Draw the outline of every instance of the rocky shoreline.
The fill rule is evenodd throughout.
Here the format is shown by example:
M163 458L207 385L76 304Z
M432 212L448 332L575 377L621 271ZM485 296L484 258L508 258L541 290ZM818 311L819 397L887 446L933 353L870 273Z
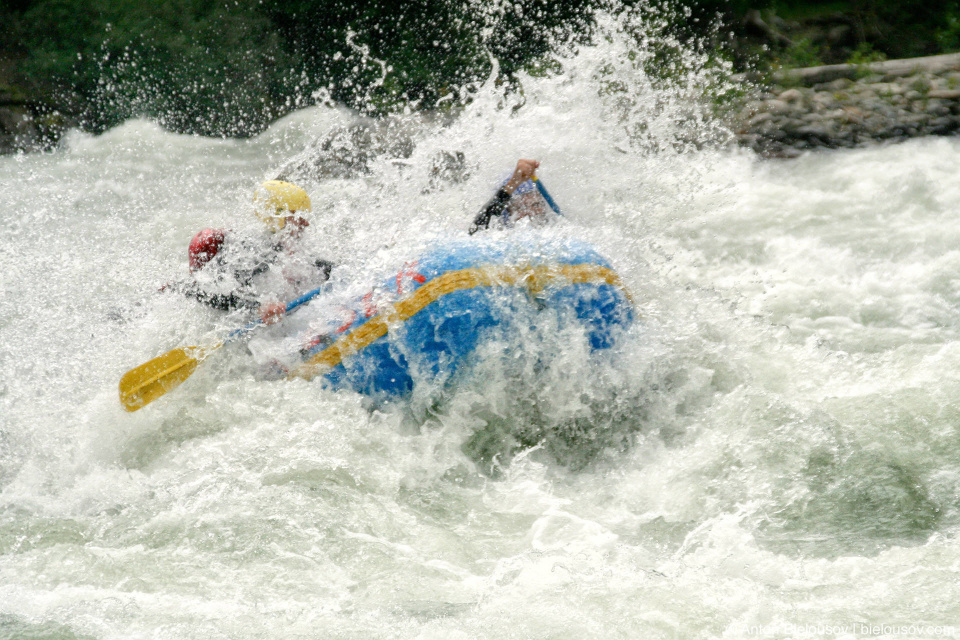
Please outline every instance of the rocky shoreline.
M960 135L960 53L938 56L878 62L862 65L844 64L788 70L763 77L742 74L733 78L745 86L750 97L732 112L731 123L738 145L752 149L762 156L788 158L816 149L854 148L872 143L932 135ZM46 151L56 148L67 130L78 125L73 120L50 106L32 101L14 88L0 84L0 154Z
M11 69L17 64L14 59L0 55L0 156L20 152L34 152L51 150L57 147L66 131L79 125L74 118L69 117L28 91L13 84Z
M957 135L960 131L960 53L930 57L879 62L863 65L833 65L792 70L779 73L767 79L739 75L736 79L758 89L758 93L734 114L733 123L739 145L750 148L766 157L794 157L805 151L819 149L855 148L871 143L932 135Z

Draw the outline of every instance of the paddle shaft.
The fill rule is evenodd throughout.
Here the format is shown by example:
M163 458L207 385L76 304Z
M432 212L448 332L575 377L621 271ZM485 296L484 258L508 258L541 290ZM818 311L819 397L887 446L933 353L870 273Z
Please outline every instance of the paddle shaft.
M127 412L135 411L165 394L183 382L195 371L196 367L214 351L225 344L245 335L264 322L260 319L232 332L216 344L206 347L183 347L172 350L137 367L128 371L121 379L119 385L120 399L123 407ZM321 286L288 303L285 307L285 312L289 313L325 290L327 286Z
M560 209L548 192L540 179L536 175L532 178L541 195L553 211L558 215L563 215Z
M285 313L289 313L310 300L320 293L327 289L327 285L323 285L286 304L285 309ZM220 344L224 344L244 335L245 335L263 323L262 319L258 319L242 327L231 332Z

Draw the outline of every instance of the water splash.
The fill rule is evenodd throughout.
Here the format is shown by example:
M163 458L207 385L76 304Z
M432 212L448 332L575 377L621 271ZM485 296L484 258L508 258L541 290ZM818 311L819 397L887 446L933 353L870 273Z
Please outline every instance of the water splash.
M362 279L442 237L464 232L498 174L522 155L541 159L543 179L568 216L555 231L588 240L612 259L637 300L643 332L609 361L590 365L588 377L575 337L532 326L542 354L507 359L496 341L469 383L448 394L370 411L356 395L331 392L306 381L262 382L239 370L243 354L226 352L169 397L133 415L119 409L115 384L123 371L153 355L229 327L231 320L154 291L186 271L185 245L198 227L246 224L253 184L316 152L312 143L358 121L349 112L320 106L294 114L251 141L222 141L173 135L150 123L132 120L100 137L74 135L57 154L0 158L3 249L0 330L0 628L77 637L268 637L274 635L361 637L742 636L745 625L840 623L856 615L868 623L950 624L958 595L951 573L958 562L957 330L960 270L953 229L943 221L958 193L949 173L960 153L954 140L914 141L894 147L806 157L791 163L756 163L750 154L723 148L723 130L704 105L701 119L682 117L702 80L695 68L661 85L634 62L624 17L599 14L606 36L558 56L554 73L520 75L517 91L488 81L450 122L398 116L414 142L408 152L370 152L356 175L302 175L315 206L312 243L338 259L343 280ZM444 152L462 160L459 181L436 175L434 160Z

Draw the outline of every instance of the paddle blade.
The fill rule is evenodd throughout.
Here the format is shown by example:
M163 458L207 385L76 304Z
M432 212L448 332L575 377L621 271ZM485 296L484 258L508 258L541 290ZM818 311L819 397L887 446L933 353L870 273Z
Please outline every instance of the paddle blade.
M120 380L119 389L121 404L126 411L133 412L155 400L182 383L193 373L202 357L202 351L196 347L186 347L175 349L149 361L127 372Z

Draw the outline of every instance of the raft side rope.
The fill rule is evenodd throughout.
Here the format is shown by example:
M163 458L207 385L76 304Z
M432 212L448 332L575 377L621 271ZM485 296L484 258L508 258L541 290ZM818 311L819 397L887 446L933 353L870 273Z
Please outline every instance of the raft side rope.
M559 281L565 284L608 284L620 290L632 307L633 299L616 271L601 265L588 263L575 265L563 264L529 266L483 266L447 272L428 281L405 298L394 304L387 306L366 322L347 333L291 371L288 377L300 377L308 380L337 366L346 358L363 350L388 333L390 326L405 322L444 296L460 291L481 287L524 286L534 298L552 284Z

